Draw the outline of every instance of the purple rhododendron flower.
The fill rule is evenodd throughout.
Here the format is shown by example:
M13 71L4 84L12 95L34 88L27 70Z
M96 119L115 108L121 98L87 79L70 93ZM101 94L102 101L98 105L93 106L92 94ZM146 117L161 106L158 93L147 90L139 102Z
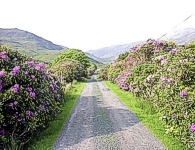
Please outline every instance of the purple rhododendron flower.
M35 116L33 112L30 112L30 115L34 117Z
M15 66L13 69L13 71L17 71L16 72L20 70L20 66Z
M24 61L26 62L24 63L29 65L30 64L34 64L34 62L32 61Z
M174 82L174 79L172 78L167 79L168 82Z
M29 117L31 113L28 109L28 111L26 111L26 115L29 115Z
M187 96L187 93L183 90L181 91L180 92L180 96Z
M195 130L195 124L193 123L192 122L190 129L193 133Z
M20 70L20 66L15 66L11 72L9 73L12 75L14 75Z
M36 71L37 70L40 70L41 69L40 66L35 66Z
M33 75L31 75L31 78L34 79L36 77Z
M50 85L50 89L53 93L55 90L55 89L53 85L51 83Z
M12 59L16 61L18 59L16 58Z
M16 84L14 86L9 89L14 92L18 92L19 86L20 85Z
M163 76L159 79L162 81L168 80L167 79L167 78Z
M1 57L6 60L8 60L8 56L4 55L1 56Z
M177 114L175 113L171 115L174 116L172 117L178 118Z
M18 118L18 113L17 111L14 115L15 118Z
M44 62L40 62L38 65L42 67L46 66L45 65Z
M188 99L188 103L189 105L192 101L189 97Z
M13 71L12 71L9 73L13 76L17 73Z
M28 74L28 71L24 71L24 74Z
M10 103L9 106L13 107L14 105L14 103Z
M4 71L0 71L0 76L4 76L5 72L4 74Z
M32 88L31 87L27 87L26 90L30 92L32 91Z
M0 55L2 55L6 54L6 51L2 51L1 53L0 51Z
M146 78L147 81L151 81L153 77L154 76L150 75Z
M134 92L139 92L140 90L141 89L138 88L134 89Z
M30 92L29 96L33 98L37 95L33 92Z
M1 130L0 133L1 135L5 135L5 131L3 130Z
M42 111L45 110L45 105L43 103L41 109Z

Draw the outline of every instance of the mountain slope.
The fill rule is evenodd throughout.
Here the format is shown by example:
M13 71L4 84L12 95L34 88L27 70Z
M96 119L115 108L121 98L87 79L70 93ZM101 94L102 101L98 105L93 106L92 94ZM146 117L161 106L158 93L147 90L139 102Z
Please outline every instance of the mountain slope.
M4 29L0 28L0 43L9 45L17 50L25 49L26 50L34 50L32 51L41 50L61 50L65 48L65 47L58 45L52 43L52 42L45 39L27 31L21 30L16 28Z
M54 44L50 41L36 35L27 31L21 30L16 28L6 29L0 28L0 44L4 44L8 45L12 48L19 51L19 52L27 54L28 56L32 56L37 60L43 61L47 63L51 63L58 54L59 56L61 52L69 48L63 46ZM98 61L98 58L94 60L95 56L92 58L89 56L88 56L90 61L96 64L97 65L103 65L102 63Z
M195 29L193 28L187 28L183 29L173 30L173 31L169 33L161 39L171 41L173 41L179 44L182 44L186 42L190 42L191 40L195 40Z
M102 59L102 58L108 62L112 61L112 60L120 54L126 52L127 50L128 52L130 48L138 44L144 42L142 41L137 41L139 42L135 42L128 44L119 45L115 45L107 47L102 48L95 50L90 50L85 53L87 53L91 54Z

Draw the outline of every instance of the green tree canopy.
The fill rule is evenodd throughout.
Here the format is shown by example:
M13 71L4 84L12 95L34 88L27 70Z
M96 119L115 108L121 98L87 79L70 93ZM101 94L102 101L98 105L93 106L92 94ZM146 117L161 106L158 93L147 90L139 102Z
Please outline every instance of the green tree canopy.
M60 60L65 59L63 58L67 58L79 61L83 66L84 64L84 68L87 69L90 65L89 59L88 58L85 54L85 53L80 50L76 49L68 49L68 50L63 52L58 56L54 59L54 64L55 64Z

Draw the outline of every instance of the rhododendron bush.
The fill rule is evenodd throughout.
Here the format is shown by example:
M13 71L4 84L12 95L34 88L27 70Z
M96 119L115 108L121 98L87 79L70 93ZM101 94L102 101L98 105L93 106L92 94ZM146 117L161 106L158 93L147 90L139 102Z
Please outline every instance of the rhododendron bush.
M178 137L184 144L186 144L193 149L195 149L195 103L195 42L187 43L183 45L178 45L173 42L161 41L157 41L150 39L145 42L141 44L137 45L130 49L130 51L124 54L119 56L119 58L101 69L99 73L99 77L108 80L113 77L115 81L119 88L126 90L133 93L137 96L141 97L143 100L152 102L161 120L163 120L166 132ZM118 68L117 77L115 73Z
M37 132L48 125L49 122L53 120L60 111L61 103L63 99L63 92L61 89L61 85L56 78L51 76L45 68L43 63L35 63L32 58L30 58L25 55L18 53L17 51L11 50L7 46L0 45L0 146L3 150L3 148L12 149L17 147L17 145L22 145L29 141L33 134L33 133Z
M73 82L73 80L79 80L81 78L86 76L86 70L85 70L83 65L78 61L66 58L65 58L61 60L60 60L55 64L51 67L51 71L54 76L58 77L60 82L66 85L68 83Z

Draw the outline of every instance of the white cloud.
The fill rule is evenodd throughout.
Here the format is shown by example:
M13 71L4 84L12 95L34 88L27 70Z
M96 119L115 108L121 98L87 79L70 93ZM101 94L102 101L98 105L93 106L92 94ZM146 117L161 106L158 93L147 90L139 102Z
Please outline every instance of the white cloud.
M32 32L57 44L60 44L69 47L73 47L81 49L85 51L111 45L122 44L128 43L141 40L145 40L148 38L158 38L178 24L182 22L186 18L193 13L195 1L191 0L141 0L75 0L35 0L31 1L23 0L5 0L1 2L0 16L1 20L0 28L18 28ZM187 26L195 27L194 19L189 19L190 22Z

